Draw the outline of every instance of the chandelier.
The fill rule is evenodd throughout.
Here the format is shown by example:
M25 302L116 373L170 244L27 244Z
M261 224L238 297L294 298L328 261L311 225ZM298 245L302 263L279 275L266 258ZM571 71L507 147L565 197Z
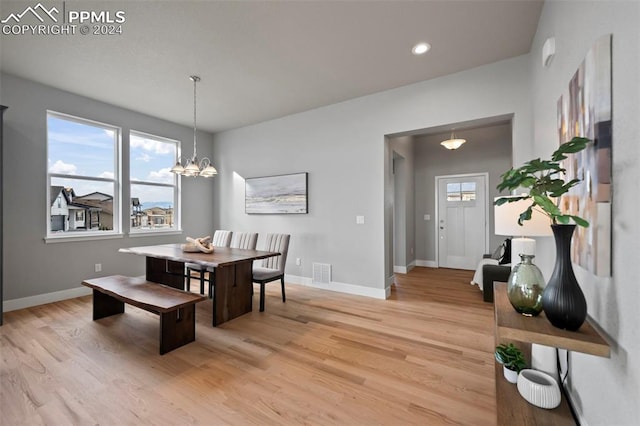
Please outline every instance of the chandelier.
M464 139L455 138L453 130L450 138L446 140L441 142L441 145L450 150L454 150L457 149L467 141Z
M186 163L183 167L181 163L181 158L178 159L174 167L171 168L170 172L184 176L193 177L201 176L202 177L212 177L218 173L211 163L211 161L206 157L199 161L197 157L197 139L196 116L196 83L200 81L200 77L194 75L189 77L193 84L193 155Z

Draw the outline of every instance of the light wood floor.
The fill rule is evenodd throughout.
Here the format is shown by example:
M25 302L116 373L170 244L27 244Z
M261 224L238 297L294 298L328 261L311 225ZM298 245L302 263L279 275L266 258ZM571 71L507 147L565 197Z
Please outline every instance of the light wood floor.
M278 282L267 285L266 313L258 313L258 293L254 297L254 312L212 329L210 302L199 303L197 313L196 341L161 357L158 353L158 316L127 305L125 314L96 321L91 321L91 296L5 313L5 325L0 327L1 349L1 378L0 421L1 425L128 424L278 425L293 424L334 425L432 425L436 424L493 425L496 417L493 351L493 324L492 305L484 303L479 288L468 285L473 272L442 269L415 268L409 275L399 275L390 299L384 301L287 284L287 303L281 303Z

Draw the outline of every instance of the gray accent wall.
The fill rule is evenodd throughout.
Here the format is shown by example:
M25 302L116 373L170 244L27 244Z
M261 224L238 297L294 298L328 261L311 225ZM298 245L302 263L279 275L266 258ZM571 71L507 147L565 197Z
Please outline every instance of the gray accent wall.
M385 144L385 136L452 123L506 115L514 115L512 139L519 144L514 151L514 160L527 158L532 136L528 66L528 56L522 56L436 79L422 82L266 122L214 135L214 156L220 163L220 174L215 182L217 197L214 213L216 225L229 229L259 232L286 232L292 235L286 274L310 279L312 261L332 264L332 284L326 287L332 289L343 283L378 293L386 288L388 260L388 235L384 228L393 223L385 195L385 184L390 165L390 153ZM244 178L295 172L309 172L309 214L259 216L244 214ZM356 225L356 215L365 216L365 225ZM303 262L299 267L292 261L299 257Z
M640 177L640 1L567 2L547 1L544 6L532 47L529 67L532 72L532 97L535 131L533 155L547 157L557 147L556 112L558 98L567 89L569 81L596 40L605 35L612 34L613 156L613 217L612 278L596 277L576 265L576 275L587 300L588 312L608 336L611 344L611 358L606 358L570 352L570 370L568 382L575 408L583 425L636 425L640 416L640 316L638 309L640 294L638 261L640 257L640 223L638 216L640 201L638 186ZM538 240L537 253L548 257L536 256L546 278L550 276L555 251L552 237ZM548 68L542 68L542 45L548 37L555 37L556 55Z
M450 133L416 136L414 140L415 163L416 221L416 259L435 262L437 246L435 188L435 176L477 173L489 173L488 196L491 203L499 193L496 188L502 174L512 167L512 132L511 123L499 125L456 131L455 136L468 141L458 149L450 151L443 148L439 143L450 137ZM492 252L506 237L494 235L493 207L489 206L489 246ZM424 214L429 214L432 220L424 221Z
M4 251L3 276L5 302L79 288L83 279L114 274L139 275L144 274L144 258L118 253L118 248L184 241L184 236L203 236L212 232L214 220L213 204L214 188L211 180L182 178L182 217L183 235L141 237L75 242L45 243L46 227L46 203L48 199L46 184L47 157L46 110L52 110L121 127L123 138L123 177L128 177L128 131L131 129L183 141L183 148L190 156L193 133L192 129L46 86L11 75L0 74L1 103L10 107L5 114L4 131L3 182L2 195L4 203L3 244ZM202 155L211 155L212 136L203 132L199 137L198 152ZM129 189L125 186L123 190L123 227L128 230L129 204ZM102 263L102 273L94 273L95 263ZM192 108L191 103L184 108Z

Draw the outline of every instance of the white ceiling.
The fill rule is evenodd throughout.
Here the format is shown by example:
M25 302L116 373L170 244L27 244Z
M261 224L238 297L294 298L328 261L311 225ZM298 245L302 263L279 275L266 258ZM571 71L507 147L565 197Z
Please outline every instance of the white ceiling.
M203 79L198 85L198 129L214 132L239 127L472 68L529 52L542 7L542 0L446 1L278 1L242 2L192 1L65 2L65 7L126 12L121 35L103 36L93 35L45 36L1 35L0 69L6 72L95 99L186 125L192 125L192 83L187 77L195 73ZM13 2L3 0L0 14L3 20L11 12L18 13L37 1ZM420 57L411 55L411 48L417 41L427 41L433 46L430 52ZM62 1L42 2L48 7L55 5L62 9Z

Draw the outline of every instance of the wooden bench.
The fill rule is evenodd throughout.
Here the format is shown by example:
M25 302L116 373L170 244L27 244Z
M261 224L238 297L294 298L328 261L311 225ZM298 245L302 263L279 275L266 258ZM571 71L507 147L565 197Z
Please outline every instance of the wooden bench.
M160 284L148 281L143 278L116 275L85 280L82 284L93 289L93 321L117 314L124 313L124 304L126 303L156 314L160 316L159 350L161 355L195 340L195 304L208 298L198 294L187 292Z

